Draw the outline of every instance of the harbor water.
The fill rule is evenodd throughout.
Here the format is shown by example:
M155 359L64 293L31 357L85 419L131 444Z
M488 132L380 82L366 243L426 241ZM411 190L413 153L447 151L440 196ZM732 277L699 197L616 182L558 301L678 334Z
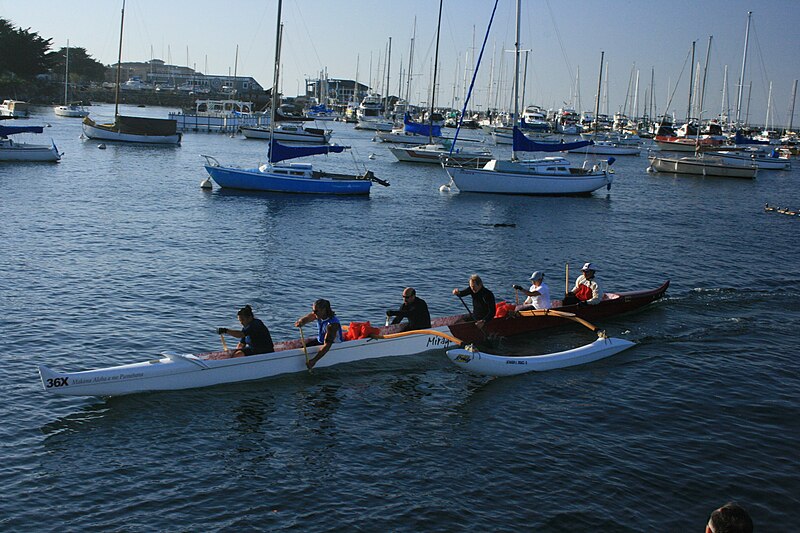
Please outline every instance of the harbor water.
M41 108L24 124L50 124L35 142L52 137L64 155L60 164L0 163L1 329L5 332L0 435L0 531L43 531L702 531L712 510L732 499L747 507L759 531L791 530L800 519L800 381L797 351L800 327L800 217L764 212L764 203L800 209L800 163L792 171L761 171L755 181L648 173L646 157L617 157L613 188L580 198L479 195L439 191L449 179L438 166L399 163L371 133L333 122L334 142L353 146L351 153L313 158L314 165L343 172L370 170L392 186L374 186L369 198L330 198L202 190L204 153L232 166L255 166L265 160L265 142L220 134L186 133L181 147L108 145L82 139L80 120L57 117ZM566 263L571 282L585 261L595 262L600 286L608 292L654 288L671 279L667 298L643 310L597 323L610 334L637 342L637 346L607 360L564 370L495 379L470 376L452 365L442 351L350 364L256 382L107 399L58 397L43 392L36 365L75 371L153 359L163 350L190 352L219 349L218 326L237 327L236 310L249 303L279 341L298 336L293 324L317 298L328 298L341 320L383 323L386 309L399 307L403 287L414 286L436 317L464 311L451 291L477 272L499 300L514 301L512 284L525 284L533 270L542 270L554 296L564 292ZM533 354L586 344L594 334L576 326L509 340L496 349L502 353ZM167 108L126 108L125 113L165 117ZM114 106L92 106L92 117L111 118Z

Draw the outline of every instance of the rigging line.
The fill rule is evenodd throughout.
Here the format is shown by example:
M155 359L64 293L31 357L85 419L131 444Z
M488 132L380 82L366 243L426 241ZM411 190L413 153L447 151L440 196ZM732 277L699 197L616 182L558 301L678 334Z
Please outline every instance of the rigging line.
M473 74L469 89L463 105L462 111L459 120L450 149L449 155L452 156L463 121L465 112L474 88L475 82L478 74L479 68L488 39L496 11L499 0L495 0L495 4L487 28L481 49Z
M314 39L311 35L305 22L305 18L301 12L299 6L300 2L295 2L293 3L298 14L298 17L301 22L304 29L308 38L304 44L310 44L318 63L319 68L322 69L324 66L318 53L316 47L314 43Z
M766 65L763 59L763 53L759 42L755 25L751 23L751 30L760 62L760 68L762 88L766 94L768 91L767 87L769 83L769 79L766 70ZM771 122L775 123L784 122L782 116L777 118L774 100L769 103L771 108L767 110L772 116L774 120ZM768 129L768 125L765 123L765 129Z
M571 93L574 94L575 90L575 85L572 76L573 70L560 34L553 11L550 4L549 0L545 2L551 18L558 42L568 70L568 78L570 81ZM571 106L575 104L571 102Z
M686 66L692 53L691 48L690 48L685 59L684 63L678 78L673 89L672 93L669 98L666 108L663 114L667 115L683 74L685 72Z

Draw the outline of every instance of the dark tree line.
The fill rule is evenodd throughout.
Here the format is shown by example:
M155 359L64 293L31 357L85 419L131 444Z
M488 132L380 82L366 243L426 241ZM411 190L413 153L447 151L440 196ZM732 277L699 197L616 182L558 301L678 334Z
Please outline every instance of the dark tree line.
M45 39L29 29L16 28L10 21L0 18L0 55L0 78L20 78L24 80L33 80L37 75L49 73L56 79L63 80L66 48L51 52L52 39ZM89 56L84 48L70 48L70 81L103 81L106 67Z

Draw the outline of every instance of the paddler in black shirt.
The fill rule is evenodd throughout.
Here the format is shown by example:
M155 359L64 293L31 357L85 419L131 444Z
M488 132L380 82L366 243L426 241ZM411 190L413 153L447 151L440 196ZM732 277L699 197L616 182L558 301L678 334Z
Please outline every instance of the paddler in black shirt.
M488 322L494 318L496 311L496 304L494 294L484 286L481 279L477 274L473 274L469 280L469 287L463 290L453 289L453 294L460 297L471 295L473 303L473 317L478 328L482 328L484 324Z
M274 345L269 331L266 325L259 319L254 317L251 305L247 305L239 310L237 314L239 320L243 327L243 330L235 330L222 327L218 329L218 334L222 335L227 334L236 338L241 339L233 356L238 357L274 352Z
M404 318L408 318L408 325L405 330L409 331L413 330L426 329L431 327L431 321L427 303L422 299L417 297L415 289L411 287L407 287L403 292L403 304L399 310L390 310L386 311L387 317L395 317L391 324L399 324Z

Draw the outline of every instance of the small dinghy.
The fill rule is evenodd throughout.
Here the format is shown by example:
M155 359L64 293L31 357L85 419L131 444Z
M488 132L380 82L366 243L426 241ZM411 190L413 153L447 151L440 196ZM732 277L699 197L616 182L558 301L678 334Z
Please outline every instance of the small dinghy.
M633 342L618 338L608 338L605 333L586 321L573 314L550 310L520 311L523 316L544 316L551 315L567 318L576 321L598 333L598 339L589 344L565 351L539 355L521 356L512 356L495 355L479 351L472 346L447 351L448 358L457 366L472 373L488 376L507 376L537 371L538 372L564 368L589 363L612 356L635 345Z

